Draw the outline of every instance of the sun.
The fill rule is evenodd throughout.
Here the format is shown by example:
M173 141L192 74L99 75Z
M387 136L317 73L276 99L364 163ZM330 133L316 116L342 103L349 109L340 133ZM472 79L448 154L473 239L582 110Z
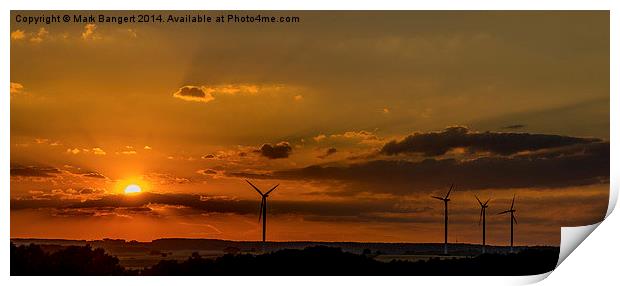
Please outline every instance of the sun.
M126 194L134 194L142 192L142 188L139 185L135 184L130 184L125 187L124 192Z
M151 183L147 180L145 180L143 176L128 176L127 178L121 179L117 181L114 187L114 193L118 194L129 195L135 195L143 193L147 193L151 191L152 187Z

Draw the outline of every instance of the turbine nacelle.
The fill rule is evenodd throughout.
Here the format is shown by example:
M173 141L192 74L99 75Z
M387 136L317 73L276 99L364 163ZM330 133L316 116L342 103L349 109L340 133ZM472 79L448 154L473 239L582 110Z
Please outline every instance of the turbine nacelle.
M433 198L444 201L445 202L447 202L451 201L449 198L451 192L453 189L454 185L453 183L450 187L449 191L447 193L444 197L434 196L430 196Z
M476 196L478 195L474 195L480 206L481 207L480 212L479 222L478 225L480 225L485 215L486 214L485 209L488 208L488 204L490 200L491 199L487 199L484 203Z

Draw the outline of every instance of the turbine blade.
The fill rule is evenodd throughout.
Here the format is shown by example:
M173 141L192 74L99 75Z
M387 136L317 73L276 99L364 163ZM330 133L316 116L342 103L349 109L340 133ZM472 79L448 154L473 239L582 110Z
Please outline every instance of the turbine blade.
M515 216L513 214L512 219L514 220L515 224L518 224Z
M483 206L482 202L480 200L477 196L478 195L474 195L480 205Z
M265 200L264 202L264 197L261 201L261 203L259 213L259 217L258 222L260 222L262 217L263 209Z
M498 215L501 214L509 213L510 211L511 210L508 210L498 213Z
M249 181L248 180L244 180L249 184L262 196L263 196L263 193L254 185Z
M488 206L487 205L490 200L489 198L484 204L484 206Z
M513 193L513 197L510 209L512 210L514 206L515 196Z
M479 219L479 221L478 225L480 225L482 220L483 213L483 209L481 208Z
M277 185L276 185L269 190L269 191L264 194L267 195L276 189L279 185L278 183Z
M442 200L443 202L444 198L435 196L431 196L431 197L436 199L441 200Z
M447 194L446 193L445 199L449 199L448 198L453 188L454 184L451 184L450 188Z

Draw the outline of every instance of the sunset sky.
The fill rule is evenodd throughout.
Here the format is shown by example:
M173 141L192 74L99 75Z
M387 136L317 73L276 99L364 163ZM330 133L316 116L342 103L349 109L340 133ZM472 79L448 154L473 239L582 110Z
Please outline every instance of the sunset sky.
M609 176L609 12L439 12L261 12L266 15L300 16L301 23L241 24L11 24L11 237L87 239L118 238L147 241L164 237L181 237L260 240L258 217L260 198L244 179L264 189L280 184L269 199L267 239L275 241L296 240L341 241L443 242L443 204L429 196L443 196L453 182L456 187L450 203L450 242L480 243L479 210L474 193L484 200L491 198L487 212L487 244L509 244L509 216L495 214L507 209L516 193L515 245L560 244L560 227L590 224L601 220L608 206ZM126 194L125 188L137 184L142 191ZM15 12L11 15L37 15L42 12Z

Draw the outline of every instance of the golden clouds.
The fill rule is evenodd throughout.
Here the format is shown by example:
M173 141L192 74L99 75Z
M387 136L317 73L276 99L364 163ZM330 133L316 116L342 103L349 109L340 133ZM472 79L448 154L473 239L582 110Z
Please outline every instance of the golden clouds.
M327 138L328 137L324 134L320 134L314 137L312 138L317 142L319 142Z
M173 97L187 101L200 102L209 102L215 99L211 94L209 94L207 89L203 87L195 86L182 86L178 91L173 94Z
M31 42L35 43L39 43L46 39L49 33L46 28L41 27L36 34L33 35L30 39Z
M80 148L68 148L66 151L66 153L76 155L81 153L86 154L92 154L100 156L108 154L104 151L104 150L98 147L97 147L89 149L87 148L78 149Z
M83 31L80 37L84 40L93 40L100 39L100 36L94 32L97 28L97 25L93 24L86 24Z
M11 39L12 40L16 41L20 41L28 39L31 43L37 44L42 42L43 41L48 37L49 33L47 29L43 27L41 27L34 33L28 33L24 30L18 29L10 33Z
M12 40L23 40L26 36L25 32L22 30L19 29L12 32L11 31L11 35L10 35Z
M22 84L14 82L10 82L10 96L22 93L23 88L24 88Z
M373 145L382 144L384 141L384 139L380 138L372 132L363 130L358 131L348 131L338 134L334 134L330 135L320 134L314 137L313 136L314 141L319 142L325 141L329 139L333 141L347 141L356 142L368 145Z
M221 85L203 86L199 86L187 85L180 88L173 95L173 97L187 101L200 102L206 103L212 101L221 96L233 96L237 95L246 96L257 95L261 94L268 95L276 95L276 94L288 91L292 91L295 89L287 86L274 84L268 85L246 84L219 84ZM298 94L298 95L293 96L293 100L298 101L302 100L303 96Z

